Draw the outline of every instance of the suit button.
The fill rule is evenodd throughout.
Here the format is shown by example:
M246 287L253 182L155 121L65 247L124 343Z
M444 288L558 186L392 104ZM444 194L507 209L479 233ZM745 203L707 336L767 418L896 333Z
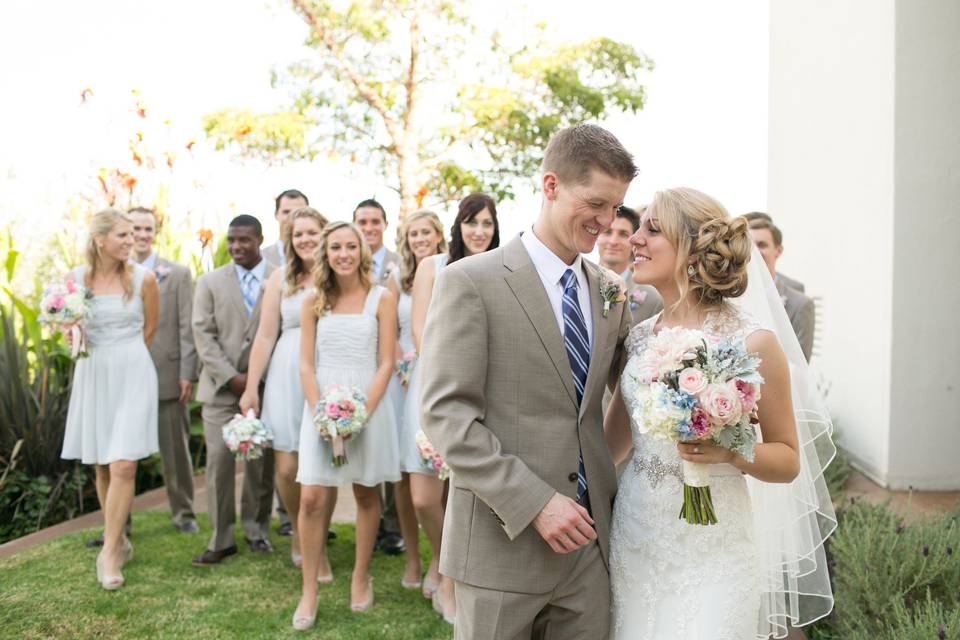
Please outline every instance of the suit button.
M568 475L568 480L571 482L576 482L579 475L575 472L573 472Z

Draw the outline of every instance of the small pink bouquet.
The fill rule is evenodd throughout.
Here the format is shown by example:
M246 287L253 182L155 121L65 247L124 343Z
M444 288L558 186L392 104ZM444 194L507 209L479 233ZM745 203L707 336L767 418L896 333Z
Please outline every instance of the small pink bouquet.
M395 371L402 384L408 388L417 356L416 351L411 351L404 354L395 364Z
M264 450L271 447L273 436L272 430L256 417L251 408L246 415L236 414L230 422L222 427L222 436L225 444L236 460L254 460L262 457Z
M664 328L649 341L634 376L638 384L636 392L636 408L632 416L639 432L661 440L684 442L706 441L737 453L749 461L753 461L756 439L757 405L763 380L759 373L760 357L754 353L748 353L742 341L716 340L701 331L679 328ZM715 524L717 520L709 487L709 464L695 463L684 460L682 466L684 481L684 502L679 516L691 524Z
M332 465L337 468L348 463L344 445L345 440L365 429L368 416L366 406L366 395L354 386L347 388L333 384L326 387L323 397L317 402L313 420L320 436L332 443Z
M71 274L65 281L52 284L44 288L40 304L39 322L56 326L60 331L68 335L71 343L71 355L74 359L87 356L85 329L84 325L91 317L93 296L91 291L76 282Z
M420 429L415 436L416 444L423 465L436 472L441 481L446 480L450 472L449 468L440 455L430 442L425 433Z

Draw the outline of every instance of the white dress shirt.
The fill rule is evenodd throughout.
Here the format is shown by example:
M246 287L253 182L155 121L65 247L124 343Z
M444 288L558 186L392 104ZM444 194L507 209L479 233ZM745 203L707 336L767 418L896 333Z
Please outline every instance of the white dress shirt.
M545 289L562 335L564 331L564 323L562 307L563 293L562 276L567 269L573 269L578 283L577 296L586 326L588 342L592 345L592 335L593 327L590 296L592 295L583 265L582 256L578 255L572 265L567 265L540 240L532 230L521 234L521 241L530 256Z
M138 263L146 269L152 271L156 270L157 255L155 251L150 252L152 253L142 262ZM136 263L135 257L131 256L130 263Z
M248 271L253 274L256 284L260 285L261 289L263 285L265 272L267 263L265 259L261 258L260 262L254 267L248 270L238 264L234 263L237 275L242 287L244 280L244 276ZM259 287L254 290L259 292Z

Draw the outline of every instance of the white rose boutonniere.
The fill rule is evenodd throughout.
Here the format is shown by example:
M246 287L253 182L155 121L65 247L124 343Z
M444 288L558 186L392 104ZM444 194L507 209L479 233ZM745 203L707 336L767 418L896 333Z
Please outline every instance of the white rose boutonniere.
M601 271L600 292L603 302L603 317L607 317L608 312L611 307L616 304L623 303L626 299L624 292L624 284L621 278L616 274L608 270Z

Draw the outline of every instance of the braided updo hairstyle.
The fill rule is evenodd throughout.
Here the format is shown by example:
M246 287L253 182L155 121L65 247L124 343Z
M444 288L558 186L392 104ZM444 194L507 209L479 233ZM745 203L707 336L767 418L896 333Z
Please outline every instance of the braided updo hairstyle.
M732 218L721 203L706 194L690 188L673 188L656 193L646 213L657 217L663 235L677 250L676 276L682 300L688 293L702 306L716 306L725 299L741 296L747 289L747 265L751 256L752 244L747 221L740 217ZM692 276L688 270L692 264Z

